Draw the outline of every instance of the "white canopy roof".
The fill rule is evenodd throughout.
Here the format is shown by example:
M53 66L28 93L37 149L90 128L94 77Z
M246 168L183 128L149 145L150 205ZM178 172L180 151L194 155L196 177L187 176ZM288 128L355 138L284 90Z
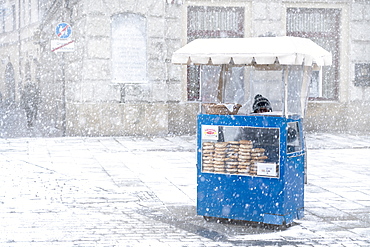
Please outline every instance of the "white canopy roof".
M247 38L229 38L207 39L197 39L189 43L175 52L172 57L172 63L189 65L190 64L228 64L232 61L237 65L254 63L259 64L274 64L277 60L280 64L289 65L302 65L311 66L315 64L319 66L331 65L332 61L331 53L325 50L309 39L304 38L284 36L285 37L269 37Z

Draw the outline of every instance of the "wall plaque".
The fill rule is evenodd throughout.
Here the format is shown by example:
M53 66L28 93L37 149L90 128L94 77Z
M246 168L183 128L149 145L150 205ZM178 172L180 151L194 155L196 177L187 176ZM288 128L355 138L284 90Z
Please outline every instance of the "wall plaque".
M146 26L146 18L140 15L129 13L115 15L112 19L112 44L111 48L112 62L112 80L116 83L140 83L147 82L147 73Z

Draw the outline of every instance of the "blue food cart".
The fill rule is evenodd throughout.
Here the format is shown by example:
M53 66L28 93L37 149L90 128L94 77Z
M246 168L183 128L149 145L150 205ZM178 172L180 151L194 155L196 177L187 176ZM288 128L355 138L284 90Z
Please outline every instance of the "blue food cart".
M331 54L310 40L296 37L263 37L259 38L199 39L191 42L173 53L172 62L176 64L182 64L197 68L200 86L200 108L197 120L197 213L206 219L219 218L241 220L277 225L289 225L296 219L301 219L304 215L304 194L306 150L302 123L306 107L311 80L321 80L321 66L331 65Z

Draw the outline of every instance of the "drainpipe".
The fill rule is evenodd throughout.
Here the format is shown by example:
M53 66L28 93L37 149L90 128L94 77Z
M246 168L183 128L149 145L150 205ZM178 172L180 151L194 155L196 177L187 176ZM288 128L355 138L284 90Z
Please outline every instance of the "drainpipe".
M23 87L22 82L22 73L21 64L22 66L21 59L21 0L18 0L18 68L19 72L18 85L18 91L19 89L20 93L23 91L21 91Z

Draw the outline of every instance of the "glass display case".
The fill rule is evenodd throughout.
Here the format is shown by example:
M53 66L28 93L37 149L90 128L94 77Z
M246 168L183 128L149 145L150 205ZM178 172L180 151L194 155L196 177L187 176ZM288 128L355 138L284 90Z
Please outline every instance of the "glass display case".
M202 172L218 173L251 176L258 176L279 177L279 138L280 136L278 128L270 128L226 126L202 125L202 149L201 168Z

